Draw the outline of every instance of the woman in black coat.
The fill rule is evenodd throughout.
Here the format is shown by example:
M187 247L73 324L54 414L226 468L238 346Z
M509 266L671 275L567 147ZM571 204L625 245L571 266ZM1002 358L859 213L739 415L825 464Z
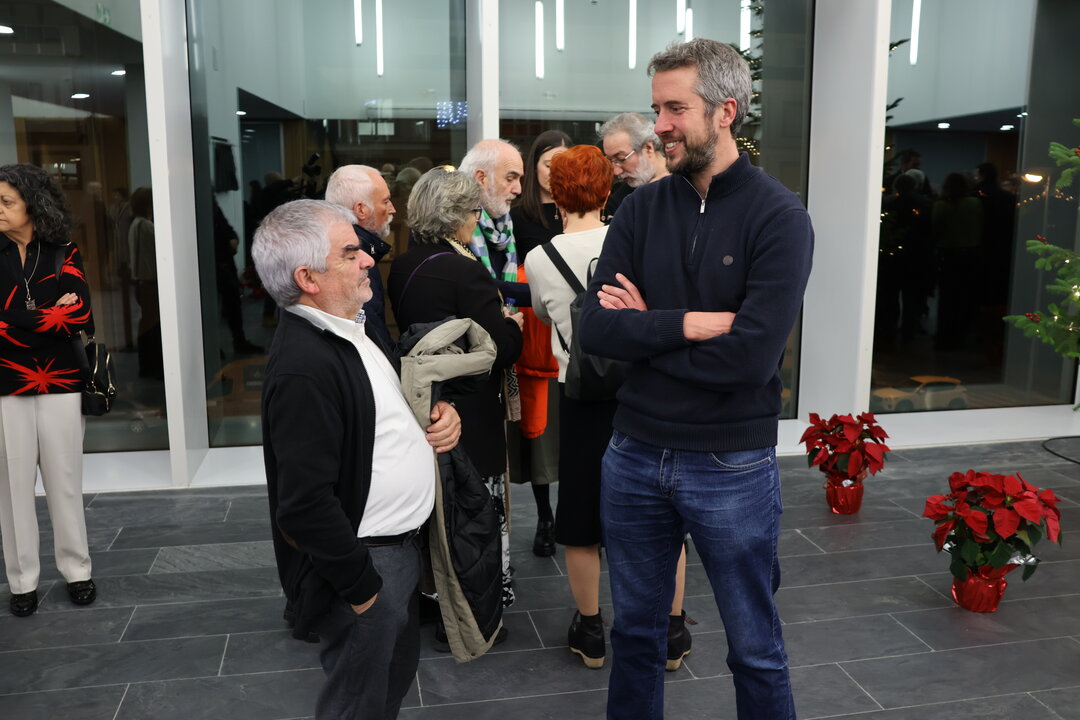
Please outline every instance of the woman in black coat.
M454 402L462 421L461 443L474 466L486 480L498 508L503 531L504 607L514 601L509 582L509 552L504 503L506 459L503 371L511 367L522 350L521 313L507 314L494 279L467 248L480 211L480 188L472 177L443 165L426 173L415 185L408 201L408 221L416 245L393 261L388 281L388 293L398 327L404 329L414 324L440 321L448 317L471 318L487 331L495 343L498 352L490 376L465 379L446 389L445 398Z

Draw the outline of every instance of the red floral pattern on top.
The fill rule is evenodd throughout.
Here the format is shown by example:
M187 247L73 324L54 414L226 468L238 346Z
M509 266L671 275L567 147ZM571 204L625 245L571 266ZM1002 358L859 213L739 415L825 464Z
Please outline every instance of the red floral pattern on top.
M0 232L0 336L0 395L27 395L76 392L82 389L83 378L71 338L90 325L90 295L80 253L75 245L58 246L34 240L27 247L25 264L16 244ZM66 293L74 293L78 299L71 305L57 306L56 301ZM34 302L28 304L27 291Z
M45 362L45 367L37 366L30 368L5 359L0 360L0 366L15 370L20 382L26 383L10 393L10 395L19 395L28 393L41 394L52 392L73 392L81 387L80 369L74 368L62 368L52 369L56 361L51 358Z

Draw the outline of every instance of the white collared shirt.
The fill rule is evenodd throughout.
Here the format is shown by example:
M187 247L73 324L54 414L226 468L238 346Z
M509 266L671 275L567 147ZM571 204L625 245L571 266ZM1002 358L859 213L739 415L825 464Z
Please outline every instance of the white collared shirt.
M357 350L369 378L375 400L375 432L370 489L357 537L386 536L395 535L417 529L428 519L434 506L435 488L435 466L433 450L426 440L425 432L418 423L401 390L400 380L393 367L381 351L365 334L363 324L331 315L311 306L297 304L286 308L315 325L351 342Z

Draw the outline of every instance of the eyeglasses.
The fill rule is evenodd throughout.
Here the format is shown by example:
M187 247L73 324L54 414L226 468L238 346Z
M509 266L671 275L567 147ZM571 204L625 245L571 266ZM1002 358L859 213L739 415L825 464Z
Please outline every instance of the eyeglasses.
M479 220L480 219L483 212L483 208L482 207L478 207L473 209L474 214L475 213L477 220Z
M636 150L633 150L621 157L615 156L617 157L606 156L609 161L614 165L622 165L632 156L636 153Z

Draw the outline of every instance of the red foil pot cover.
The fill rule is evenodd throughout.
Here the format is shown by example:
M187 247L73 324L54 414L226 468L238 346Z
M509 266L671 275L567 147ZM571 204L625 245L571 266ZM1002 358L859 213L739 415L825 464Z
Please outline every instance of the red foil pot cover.
M976 573L969 570L969 575L965 580L953 579L952 596L957 604L963 608L973 612L987 613L996 611L1008 584L1003 576L1018 566L1007 564L1004 568L980 567Z
M853 514L859 511L862 502L865 486L860 481L847 487L827 483L825 487L827 503L834 514Z

